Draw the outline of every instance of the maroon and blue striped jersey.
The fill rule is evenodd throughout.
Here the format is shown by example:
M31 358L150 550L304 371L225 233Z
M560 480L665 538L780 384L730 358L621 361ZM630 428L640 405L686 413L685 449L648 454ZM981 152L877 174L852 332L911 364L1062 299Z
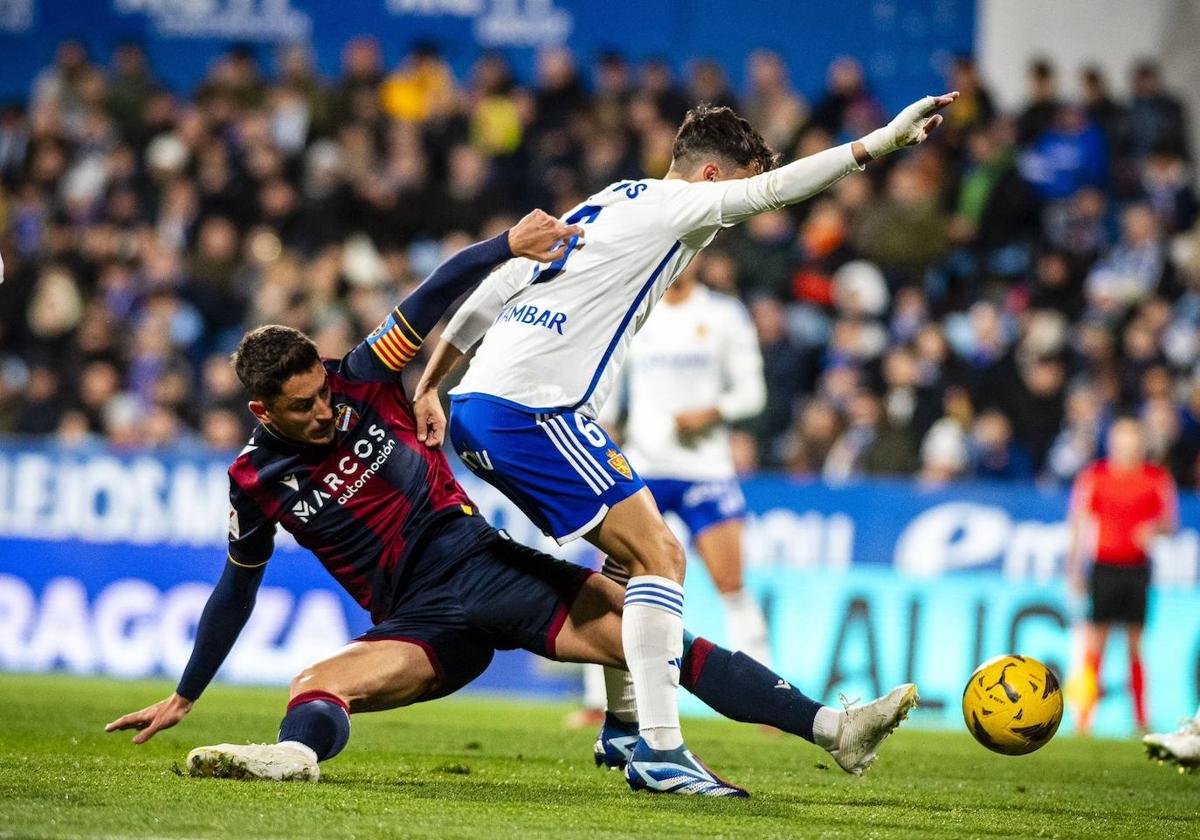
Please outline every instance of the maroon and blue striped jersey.
M474 516L473 504L454 477L442 450L428 448L417 440L413 410L400 380L400 370L413 356L422 340L397 308L375 332L339 360L325 360L337 430L332 444L314 447L289 441L260 424L229 470L230 486L229 559L238 566L255 567L266 563L273 550L276 525L284 527L304 548L308 548L376 622L388 614L397 596L399 583L413 552L446 517ZM478 516L482 534L487 524Z

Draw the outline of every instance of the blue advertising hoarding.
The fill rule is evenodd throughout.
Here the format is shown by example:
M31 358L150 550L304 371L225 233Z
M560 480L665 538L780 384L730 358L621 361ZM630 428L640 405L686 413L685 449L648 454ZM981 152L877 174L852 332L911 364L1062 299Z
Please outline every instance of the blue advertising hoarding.
M273 44L311 43L319 70L330 78L339 75L341 50L347 40L366 33L378 38L390 69L418 39L437 42L462 80L482 50L505 51L522 80L532 81L536 50L543 47L570 45L587 66L602 51L617 49L635 60L661 55L681 69L686 62L701 57L718 59L740 86L747 53L764 47L783 55L801 92L813 99L820 93L830 60L845 53L859 58L884 105L892 111L941 86L941 69L950 55L973 52L975 0L844 0L840 3L759 2L751 6L731 0L467 0L358 0L352 4L307 0L0 0L0 100L24 98L36 73L52 61L55 44L64 38L80 38L95 59L104 62L121 39L136 39L145 45L153 65L170 88L184 93L193 90L215 56L234 42L249 44L269 71L274 63Z
M813 695L832 703L839 695L870 697L905 679L919 682L925 702L920 720L929 725L957 725L960 690L973 666L991 656L1013 650L1033 655L1065 674L1079 657L1078 605L1067 592L1060 571L1066 543L1065 493L1018 486L963 484L931 490L910 482L876 482L840 487L759 476L744 483L750 509L745 542L749 586L766 607L776 669ZM179 674L189 654L196 621L223 562L227 505L226 460L218 457L160 457L0 444L0 670L50 670L128 677ZM368 625L367 617L310 556L281 534L254 615L220 677L230 681L281 684L307 663L332 651ZM1182 529L1155 546L1155 585L1145 643L1152 722L1164 728L1195 708L1200 692L1200 595L1198 581L1200 502L1193 495L1181 500ZM519 652L501 655L474 688L563 697L578 693L578 670ZM579 541L560 551L493 489L460 470L464 484L484 515L523 542L590 564L592 551ZM1118 637L1110 649L1097 731L1124 735L1131 727L1123 645ZM686 620L691 630L719 641L725 637L720 600L699 563L694 563L686 585ZM685 712L704 711L693 698L685 698Z

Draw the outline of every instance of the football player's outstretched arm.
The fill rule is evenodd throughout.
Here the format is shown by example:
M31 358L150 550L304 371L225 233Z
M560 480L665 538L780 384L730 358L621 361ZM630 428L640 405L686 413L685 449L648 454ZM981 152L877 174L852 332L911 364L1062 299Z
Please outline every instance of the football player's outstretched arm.
M266 563L252 567L241 565L230 559L220 579L209 598L201 615L191 656L176 690L170 697L137 711L123 716L106 725L105 732L133 729L139 730L132 740L136 744L144 743L159 731L176 725L188 714L231 650L252 611Z
M747 178L713 182L698 182L688 189L691 193L710 193L690 208L679 208L677 217L672 220L678 234L684 236L693 231L732 226L753 216L797 203L819 193L852 172L860 170L869 162L901 149L922 143L943 120L939 112L960 97L956 91L938 96L928 96L906 107L889 123L858 140L802 158L779 168ZM715 205L706 207L711 200Z
M491 239L464 248L437 267L397 308L409 326L422 338L435 327L451 304L500 264L514 257L523 257L539 262L552 262L563 255L572 237L583 237L583 228L577 225L568 225L540 210L534 210L508 230Z

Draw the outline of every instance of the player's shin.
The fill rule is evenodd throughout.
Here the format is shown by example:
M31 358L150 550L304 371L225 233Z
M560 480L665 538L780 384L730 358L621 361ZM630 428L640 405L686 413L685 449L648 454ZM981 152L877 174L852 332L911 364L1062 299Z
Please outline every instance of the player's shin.
M626 723L633 723L637 721L637 710L633 679L629 672L622 669L603 667L603 677L606 699L606 711L615 716L619 720ZM606 557L601 570L601 574L625 588L629 581L629 575L619 564L610 557Z
M1130 672L1130 690L1133 701L1136 725L1140 731L1145 732L1148 727L1145 681L1145 672L1143 662L1140 655L1132 655L1129 660Z
M682 745L676 693L679 682L679 667L683 652L682 587L670 579L649 575L632 577L627 587L622 622L622 638L627 664L634 688L638 721L642 737L653 750L674 750Z
M331 693L322 691L307 691L296 696L289 702L286 714L281 723L278 738L279 744L301 745L314 753L317 761L324 761L337 755L347 744L350 733L349 707L342 699Z
M722 649L705 639L685 634L685 652L681 674L681 684L709 706L727 718L743 722L769 725L803 738L827 749L836 746L841 716L835 709L822 706L792 686L788 681L745 654Z

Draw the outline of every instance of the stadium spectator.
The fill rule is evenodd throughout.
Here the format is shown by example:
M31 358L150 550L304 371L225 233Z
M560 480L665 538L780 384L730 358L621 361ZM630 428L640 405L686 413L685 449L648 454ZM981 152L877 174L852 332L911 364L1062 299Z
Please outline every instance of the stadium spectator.
M379 320L387 302L467 235L482 235L536 203L565 211L615 179L660 176L668 166L675 124L696 99L744 104L747 114L783 153L812 154L882 117L866 71L854 58L836 59L810 115L779 55L762 50L748 58L745 90L734 90L720 65L699 59L688 68L684 90L666 61L605 54L586 67L567 48L540 52L535 80L519 79L502 57L487 55L459 79L436 44L419 44L388 69L376 40L364 35L347 42L338 79L323 79L303 47L281 49L268 76L247 47L231 48L194 93L164 91L162 71L135 42L93 57L77 41L62 44L31 88L29 101L0 109L0 245L8 272L0 297L0 431L55 436L73 444L151 440L159 446L235 445L242 412L218 370L233 337L265 319L309 330L328 354ZM739 464L819 472L852 474L921 471L921 451L934 426L949 417L964 436L967 458L938 460L945 475L1029 478L1018 452L1027 453L1035 477L1067 483L1097 454L1099 437L1116 411L1139 411L1160 440L1154 448L1184 487L1196 486L1200 393L1193 385L1200 348L1200 229L1183 110L1153 65L1138 66L1132 99L1115 96L1096 69L1084 70L1082 101L1065 100L1049 63L1031 66L1029 101L1014 113L999 113L973 61L961 56L946 67L962 95L933 145L876 174L847 177L821 199L733 230L696 266L701 280L750 304L767 364L768 410L737 438ZM903 441L894 463L877 464L878 437ZM1077 157L1069 167L1053 163L1061 151Z
M1052 63L1047 58L1037 58L1031 62L1027 70L1028 100L1017 119L1016 141L1023 145L1031 142L1051 126L1060 108L1057 83L1057 73Z
M1084 291L1090 310L1102 317L1117 316L1131 305L1143 300L1157 290L1167 268L1166 255L1159 236L1158 224L1152 211L1146 205L1134 205L1123 213L1121 223L1121 238L1089 272Z
M848 56L840 56L832 62L828 71L825 95L814 107L810 120L810 125L824 130L837 142L843 142L851 138L859 136L871 126L879 124L883 118L883 110L869 90L861 63L855 58Z
M916 446L907 430L890 426L884 416L879 399L869 391L859 390L848 399L847 418L848 426L834 443L825 460L822 475L828 482L839 483L865 476L906 474L914 472L917 466Z
M1157 150L1164 150L1176 153L1185 158L1191 156L1186 130L1186 120L1181 103L1163 89L1160 71L1156 64L1150 61L1142 61L1135 66L1132 79L1133 95L1130 107L1130 125L1132 150L1136 156L1143 157Z
M757 128L769 145L777 149L790 149L794 144L807 115L807 103L792 89L786 67L779 54L764 50L752 52L747 61L747 75L749 79L749 94L745 102L744 115Z
M1024 447L1013 438L1012 424L1004 414L994 409L982 414L976 421L973 428L970 443L971 474L975 477L988 480L1023 481L1031 480L1034 476L1032 459Z

